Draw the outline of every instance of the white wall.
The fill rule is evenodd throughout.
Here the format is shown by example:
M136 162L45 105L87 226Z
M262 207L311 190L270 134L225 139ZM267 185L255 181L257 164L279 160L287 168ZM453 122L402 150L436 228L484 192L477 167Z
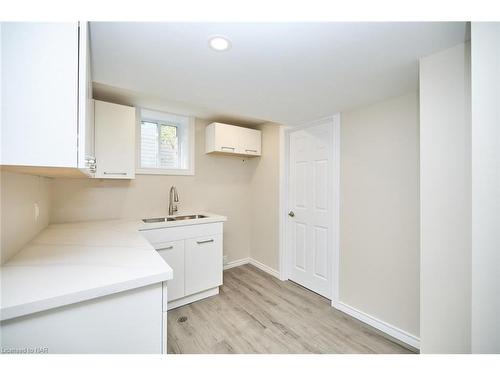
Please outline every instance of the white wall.
M472 23L471 32L472 45L471 49L472 125L472 318L471 345L473 353L500 353L500 23Z
M470 44L461 44L454 47L424 58L420 59L420 185L421 207L421 302L420 319L421 353L470 353L471 303L471 176L470 65Z
M415 336L419 335L419 181L418 94L414 92L367 107L341 114L341 138L340 265L340 284L339 295L340 301Z
M0 171L1 195L0 203L1 219L1 265L6 261L26 244L40 231L48 225L49 221L50 199L50 180L46 178ZM34 207L36 202L39 206L39 216L35 222Z
M228 261L250 257L252 208L251 203L251 182L257 165L251 160L233 156L205 155L205 127L208 122L203 120L196 120L195 176L136 175L136 180L67 179L55 178L52 184L52 199L51 222L57 223L69 221L92 220L120 218L137 218L165 216L168 211L168 193L171 185L176 185L180 198L179 210L204 210L228 216L228 220L224 225L224 254L228 256Z
M56 223L76 221L128 218L136 219L166 215L168 210L168 192L171 185L176 185L180 195L180 210L204 210L228 216L224 231L224 252L229 262L250 257L275 270L279 270L279 226L278 213L279 191L279 125L270 123L257 126L263 132L262 157L245 159L240 157L205 154L205 127L208 121L196 120L195 176L176 176L136 175L136 180L120 180L57 178L51 179L2 171L1 176L2 195L1 220L2 263L16 252L51 222ZM33 219L33 205L36 201L40 207L40 219L35 223Z
M255 170L251 182L251 213L252 217L251 226L251 257L255 260L277 271L279 270L279 181L280 155L279 143L280 131L280 126L273 123L267 123L258 127L262 132L262 156L251 160L255 165Z

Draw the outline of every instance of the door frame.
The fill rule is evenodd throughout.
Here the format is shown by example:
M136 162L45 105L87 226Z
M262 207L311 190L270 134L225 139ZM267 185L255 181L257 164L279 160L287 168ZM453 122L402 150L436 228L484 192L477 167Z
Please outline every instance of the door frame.
M280 240L279 253L280 279L284 281L289 279L290 274L289 259L291 252L289 248L287 232L288 231L289 173L289 147L290 133L294 131L320 125L326 122L331 123L332 129L332 137L331 141L332 147L331 153L333 170L333 187L334 187L332 208L333 214L331 219L332 237L332 263L330 266L332 269L332 292L331 301L332 305L339 300L339 282L340 246L340 113L298 126L282 128L280 132L280 164L279 189L280 193L279 212L279 222Z

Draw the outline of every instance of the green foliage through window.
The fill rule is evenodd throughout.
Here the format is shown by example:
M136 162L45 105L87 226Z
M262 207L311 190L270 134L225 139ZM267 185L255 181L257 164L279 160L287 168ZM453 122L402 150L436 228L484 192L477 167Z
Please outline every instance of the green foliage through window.
M179 168L179 149L178 126L171 124L158 123L150 121L141 121L141 159L140 157L141 168L150 168L173 169Z

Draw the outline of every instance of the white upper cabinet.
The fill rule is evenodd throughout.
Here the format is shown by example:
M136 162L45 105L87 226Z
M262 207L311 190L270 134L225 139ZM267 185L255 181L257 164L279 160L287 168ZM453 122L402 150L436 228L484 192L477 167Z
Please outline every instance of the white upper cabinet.
M82 171L87 174L91 174L85 159L93 156L93 139L90 101L91 87L89 56L88 25L76 23L5 23L1 24L2 82L2 115L1 164L9 166L42 167L59 167Z
M252 129L244 128L239 128L239 147L243 154L252 155L261 155L261 131Z
M95 146L96 164L97 168L95 178L127 179L131 179L135 178L135 129L136 115L135 108L96 100L95 101L94 119L95 123Z
M232 125L214 122L208 125L206 129L206 153L220 153L253 156L261 156L261 131Z
M78 103L79 107L78 130L78 168L90 172L93 176L95 157L94 130L94 103L92 97L92 85L91 62L90 44L88 27L88 23L81 23L79 30L79 84Z

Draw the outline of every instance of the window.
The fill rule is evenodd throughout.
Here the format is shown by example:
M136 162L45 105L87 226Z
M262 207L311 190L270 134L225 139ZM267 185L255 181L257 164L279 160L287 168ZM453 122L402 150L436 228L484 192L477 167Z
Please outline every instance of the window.
M141 160L140 164L141 168L179 169L179 161L179 147L177 125L164 124L147 120L141 120Z
M190 175L194 174L194 125L191 118L167 113L142 109L139 123L138 158L137 174L177 174Z

